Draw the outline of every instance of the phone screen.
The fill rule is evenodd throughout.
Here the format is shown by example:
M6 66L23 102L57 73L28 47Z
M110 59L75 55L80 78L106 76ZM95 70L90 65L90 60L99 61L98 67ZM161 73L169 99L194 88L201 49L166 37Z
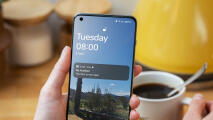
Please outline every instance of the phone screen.
M129 99L130 99L133 74L134 53L135 43L135 39L136 21L131 17L112 16L98 15L84 15L80 14L75 17L74 24L73 36L72 49L72 62L71 62L69 95L67 115L68 120L129 120Z

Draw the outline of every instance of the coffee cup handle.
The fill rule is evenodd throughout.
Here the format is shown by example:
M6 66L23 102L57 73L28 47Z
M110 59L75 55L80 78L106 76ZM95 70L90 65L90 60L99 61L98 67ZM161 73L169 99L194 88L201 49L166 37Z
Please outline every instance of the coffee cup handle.
M189 106L192 100L192 98L186 97L182 100L182 104L187 105Z

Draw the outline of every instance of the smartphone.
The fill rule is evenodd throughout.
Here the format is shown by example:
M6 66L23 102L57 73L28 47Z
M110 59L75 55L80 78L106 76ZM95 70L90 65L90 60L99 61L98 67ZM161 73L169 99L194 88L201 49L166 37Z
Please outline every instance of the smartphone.
M102 15L92 14L79 14L74 17L72 47L71 63L70 72L69 93L67 109L67 119L70 120L129 120L129 112L130 114L129 102L132 91L133 70L134 64L135 41L136 33L136 21L134 17L128 16Z

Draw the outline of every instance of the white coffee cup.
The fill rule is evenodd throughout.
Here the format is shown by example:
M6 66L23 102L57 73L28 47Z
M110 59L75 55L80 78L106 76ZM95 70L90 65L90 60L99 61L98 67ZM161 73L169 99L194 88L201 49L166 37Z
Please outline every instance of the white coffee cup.
M190 101L191 103L191 98L184 98L183 94L184 95L186 88L183 88L183 89L179 91L179 93L173 96L168 98L158 99L152 99L144 98L139 96L140 102L140 104L136 110L139 113L142 120L182 120L183 114L183 105L189 105ZM150 83L157 83L166 85L171 87L175 87L183 83L184 82L183 79L173 74L165 72L153 71L149 71L147 72L143 72L136 77L135 78L133 84L133 88L137 87L137 86Z

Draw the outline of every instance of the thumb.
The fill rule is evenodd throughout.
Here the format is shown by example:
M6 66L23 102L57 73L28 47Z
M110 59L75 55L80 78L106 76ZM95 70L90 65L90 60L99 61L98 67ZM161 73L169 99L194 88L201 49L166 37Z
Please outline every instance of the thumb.
M65 78L68 72L69 72L71 55L71 51L70 47L68 47L66 46L63 50L61 55L58 61L54 67L54 68L51 73L48 79L43 88L45 89L49 89L54 90L60 92L61 92L61 89L65 80Z
M203 111L205 110L206 105L206 101L204 97L202 97L204 96L200 94L196 94L193 98L193 99L187 112L183 120L201 120L202 118Z

